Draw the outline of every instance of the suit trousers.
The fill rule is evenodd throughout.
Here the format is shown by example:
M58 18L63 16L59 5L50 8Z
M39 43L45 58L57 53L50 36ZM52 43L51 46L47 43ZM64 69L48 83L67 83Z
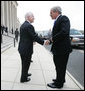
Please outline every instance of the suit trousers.
M56 82L57 82L61 84L65 82L65 80L66 68L69 56L69 54L65 54L63 55L53 55L54 65L55 63L56 75Z
M27 79L28 71L30 66L31 60L31 55L28 55L28 56L20 54L21 58L22 69L21 72L21 80L26 80Z

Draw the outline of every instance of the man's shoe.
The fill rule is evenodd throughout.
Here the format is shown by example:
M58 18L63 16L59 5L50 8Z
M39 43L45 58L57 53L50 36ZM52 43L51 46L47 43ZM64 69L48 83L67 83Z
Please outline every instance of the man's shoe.
M32 59L31 62L33 62Z
M63 84L61 84L51 83L46 85L49 87L54 88L62 88L63 86Z
M56 85L54 83L50 83L48 84L47 85L47 86L52 88L56 88Z
M28 82L32 79L28 78L26 80L22 80L20 81L21 83Z
M56 82L56 79L52 79L53 82Z
M31 76L33 74L29 73L28 74L27 76Z
M58 81L56 79L52 79L52 80L54 83ZM62 82L65 83L65 80Z

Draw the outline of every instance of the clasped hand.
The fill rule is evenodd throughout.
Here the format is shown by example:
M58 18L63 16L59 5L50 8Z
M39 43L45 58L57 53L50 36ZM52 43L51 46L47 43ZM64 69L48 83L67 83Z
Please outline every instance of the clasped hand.
M49 40L45 40L44 43L44 45L49 45L50 41Z

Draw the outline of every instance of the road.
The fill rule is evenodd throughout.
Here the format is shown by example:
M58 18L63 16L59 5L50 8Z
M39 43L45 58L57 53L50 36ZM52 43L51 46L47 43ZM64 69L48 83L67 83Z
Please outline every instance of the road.
M68 62L67 69L72 76L83 86L84 86L84 50L77 49L73 49L73 52L70 54ZM50 51L51 47L51 44L50 46L46 46L44 47Z
M85 51L81 50L76 49L78 50L74 49L72 53L70 54L68 63L67 68L67 69L76 80L83 86L84 86L84 52Z

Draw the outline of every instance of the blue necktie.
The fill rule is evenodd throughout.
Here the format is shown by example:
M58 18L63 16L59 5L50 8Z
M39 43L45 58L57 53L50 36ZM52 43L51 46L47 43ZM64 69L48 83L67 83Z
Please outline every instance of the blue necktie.
M54 26L56 23L56 19L54 22Z

